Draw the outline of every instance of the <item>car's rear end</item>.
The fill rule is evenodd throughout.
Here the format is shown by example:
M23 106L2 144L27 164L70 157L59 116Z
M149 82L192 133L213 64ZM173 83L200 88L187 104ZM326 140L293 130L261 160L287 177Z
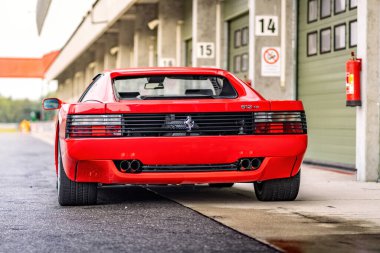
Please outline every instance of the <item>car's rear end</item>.
M160 183L164 184L199 183L245 182L287 177L297 173L305 151L307 139L305 115L303 111L233 112L199 112L201 108L208 105L193 105L197 112L186 112L132 113L120 113L119 106L110 104L107 111L113 113L90 115L69 115L67 119L66 139L67 155L73 162L66 167L76 167L76 175L72 175L71 179L82 182L121 183ZM194 122L192 128L187 131L185 123L189 119Z
M152 75L140 73L131 76L124 73L111 73L112 83L115 94L115 101L100 104L92 102L72 104L67 109L68 114L65 122L61 144L63 166L67 175L70 180L81 183L126 184L187 184L210 183L215 184L243 182L265 182L269 180L293 178L298 175L307 144L306 118L301 101L268 101L261 98L258 94L228 73L196 73L161 73ZM177 79L186 85L187 89L181 90L176 86ZM177 89L175 95L165 93L165 88ZM92 103L96 105L97 110L83 110L83 107L90 108ZM141 82L132 89L127 88L136 82ZM220 76L221 80L212 79L213 76ZM212 87L207 87L205 79ZM137 80L145 77L146 81ZM222 88L228 83L230 87ZM218 81L220 92L217 91ZM223 89L228 90L223 95Z

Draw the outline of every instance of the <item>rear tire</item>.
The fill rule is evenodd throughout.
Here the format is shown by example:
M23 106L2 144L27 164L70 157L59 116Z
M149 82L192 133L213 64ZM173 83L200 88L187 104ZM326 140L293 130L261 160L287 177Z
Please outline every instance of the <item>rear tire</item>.
M97 183L82 183L71 181L67 176L64 170L59 146L58 147L58 178L57 182L58 182L57 186L58 192L58 201L61 206L66 206L87 205L92 205L96 204L97 200Z
M298 174L293 177L277 179L259 182L254 182L255 194L258 200L263 201L291 201L295 200L298 194L300 185L300 176L301 172L299 170Z
M233 186L235 184L233 183L210 183L209 186L215 188L228 188Z

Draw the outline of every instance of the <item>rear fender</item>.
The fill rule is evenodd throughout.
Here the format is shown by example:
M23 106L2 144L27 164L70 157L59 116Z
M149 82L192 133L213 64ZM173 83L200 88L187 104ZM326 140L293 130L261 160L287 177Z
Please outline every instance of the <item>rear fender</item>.
M304 111L304 107L303 106L302 101L292 101L286 100L282 101L280 100L278 101L270 101L271 109L271 111Z
M105 104L101 102L95 102L90 102L78 103L70 104L69 108L68 109L68 114L104 114L105 112Z

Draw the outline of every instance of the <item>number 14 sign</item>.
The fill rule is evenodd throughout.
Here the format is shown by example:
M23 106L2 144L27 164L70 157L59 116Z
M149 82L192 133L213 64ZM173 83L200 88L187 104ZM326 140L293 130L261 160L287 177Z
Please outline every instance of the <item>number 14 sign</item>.
M278 16L256 16L255 21L256 19L255 26L255 35L258 36L278 36Z

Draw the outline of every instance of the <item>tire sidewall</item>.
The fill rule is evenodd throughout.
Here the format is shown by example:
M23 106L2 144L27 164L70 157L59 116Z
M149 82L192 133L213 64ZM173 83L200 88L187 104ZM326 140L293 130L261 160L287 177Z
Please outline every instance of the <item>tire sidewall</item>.
M61 187L61 171L62 167L61 162L62 164L61 158L60 149L58 144L58 157L57 162L58 160L58 166L57 181L57 187L58 193L60 193Z
M263 193L265 185L265 182L255 182L254 185L254 190L256 194L256 197L260 200L262 200Z
M62 191L62 173L64 173L63 170L62 160L60 148L59 143L58 146L58 169L57 182L58 188L57 186L58 193L58 197L59 203L62 197L63 192Z

